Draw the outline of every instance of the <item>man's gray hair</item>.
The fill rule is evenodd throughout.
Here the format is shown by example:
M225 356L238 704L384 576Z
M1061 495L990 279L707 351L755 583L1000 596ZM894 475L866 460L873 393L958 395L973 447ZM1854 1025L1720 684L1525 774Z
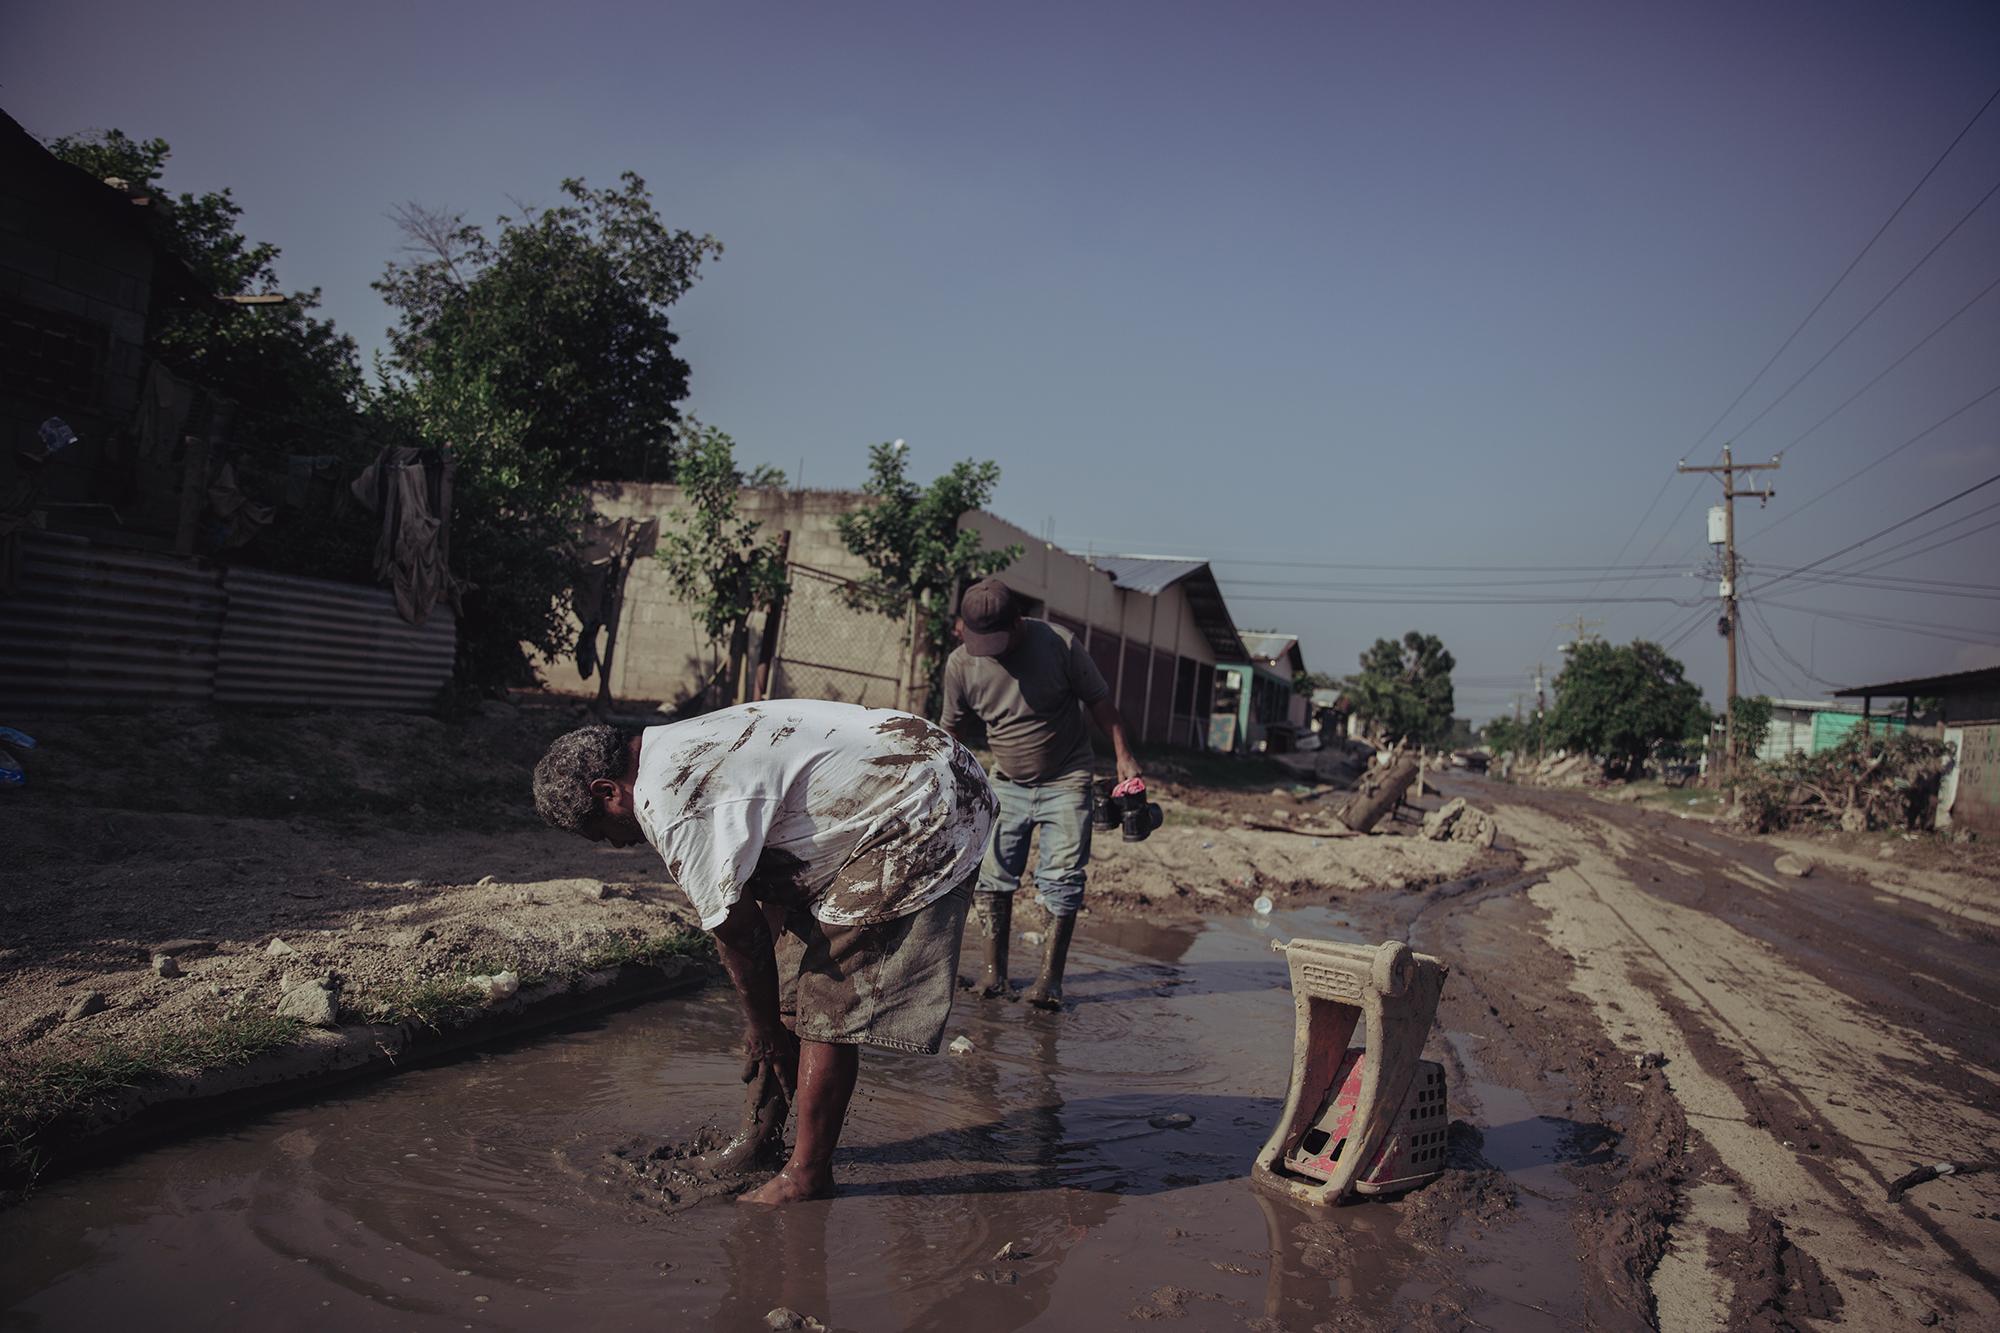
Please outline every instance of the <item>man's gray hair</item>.
M601 779L620 780L627 770L629 743L635 732L607 725L592 725L567 733L553 742L535 768L533 793L537 811L547 824L575 833L599 808L590 784Z

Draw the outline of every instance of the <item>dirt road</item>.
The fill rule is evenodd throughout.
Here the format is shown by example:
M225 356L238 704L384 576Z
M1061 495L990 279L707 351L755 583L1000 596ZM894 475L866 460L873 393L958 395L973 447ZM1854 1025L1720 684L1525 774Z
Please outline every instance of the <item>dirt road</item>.
M538 1328L552 1317L648 1327L663 1307L716 1327L755 1327L780 1302L841 1327L1103 1327L1170 1317L1181 1327L1278 1329L2000 1326L2000 1172L1938 1179L1889 1204L1885 1186L1919 1162L1990 1160L2000 1139L2000 893L1993 882L1824 845L1811 878L1777 875L1778 844L1593 796L1455 778L1445 788L1497 813L1504 844L1495 852L1419 839L1407 817L1386 838L1326 839L1260 827L1314 814L1320 795L1279 786L1165 787L1170 823L1145 844L1100 844L1065 1014L967 999L951 1020L972 1054L876 1061L843 1143L845 1196L780 1221L718 1204L664 1217L617 1165L637 1132L665 1140L733 1114L734 1029L726 994L661 1004L79 1173L0 1216L0 1302L27 1327L127 1321L159 1303L230 1326L314 1317L356 1327L416 1310ZM138 971L157 911L194 907L216 944L175 979L141 975L97 1022L180 1022L173 987L216 981L268 1000L264 936L280 929L344 970L543 937L577 948L581 929L642 932L674 914L653 865L533 831L343 830L163 811L92 826L74 809L19 838L49 872L10 901L5 1030L28 1050L49 1038L34 980ZM1406 1198L1314 1215L1260 1199L1244 1179L1283 1095L1292 1010L1271 937L1406 938L1452 967L1429 1056L1448 1065L1454 1133L1446 1176Z
M2000 950L1995 949L1997 886L1944 876L1865 875L1858 859L1800 880L1774 873L1772 845L1727 837L1708 825L1571 795L1479 783L1466 784L1474 798L1491 804L1541 880L1518 902L1442 914L1435 946L1469 961L1488 955L1528 908L1547 915L1528 927L1569 960L1564 983L1587 1007L1626 1072L1657 1057L1672 1103L1653 1109L1650 1145L1626 1134L1625 1202L1657 1210L1673 1185L1672 1214L1651 1219L1607 1209L1601 1222L1616 1233L1637 1226L1626 1253L1600 1253L1604 1263L1639 1262L1660 1248L1650 1287L1661 1328L1774 1327L1815 1318L1868 1329L1910 1324L1986 1329L2000 1324L2000 1172L1922 1184L1897 1204L1886 1201L1888 1183L1922 1162L1993 1160L2000 1148ZM1546 982L1519 972L1534 956L1460 971L1459 1005L1474 987L1488 996L1514 1035L1545 999ZM1552 1068L1533 1084L1544 1094L1576 1071Z

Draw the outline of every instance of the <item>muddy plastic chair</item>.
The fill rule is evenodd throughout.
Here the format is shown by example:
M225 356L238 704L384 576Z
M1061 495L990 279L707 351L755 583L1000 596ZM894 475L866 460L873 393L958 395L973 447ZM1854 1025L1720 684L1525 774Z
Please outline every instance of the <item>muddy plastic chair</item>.
M1370 946L1311 940L1272 943L1288 960L1295 1007L1295 1039L1290 1086L1278 1127L1259 1153L1252 1172L1256 1185L1308 1204L1335 1204L1351 1194L1398 1193L1429 1181L1443 1168L1447 1132L1446 1091L1442 1067L1420 1058L1448 970L1437 958L1414 953L1399 941ZM1366 1045L1349 1047L1358 1026Z

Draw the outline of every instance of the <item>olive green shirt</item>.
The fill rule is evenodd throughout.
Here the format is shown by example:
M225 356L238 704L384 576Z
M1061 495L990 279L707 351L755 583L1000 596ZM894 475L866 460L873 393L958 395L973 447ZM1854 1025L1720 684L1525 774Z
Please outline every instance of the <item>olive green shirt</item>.
M1090 772L1093 752L1082 708L1108 697L1109 689L1078 635L1041 620L1023 619L1017 643L996 657L975 657L960 645L948 658L943 679L942 723L949 731L962 732L969 717L983 722L997 779L1034 786Z

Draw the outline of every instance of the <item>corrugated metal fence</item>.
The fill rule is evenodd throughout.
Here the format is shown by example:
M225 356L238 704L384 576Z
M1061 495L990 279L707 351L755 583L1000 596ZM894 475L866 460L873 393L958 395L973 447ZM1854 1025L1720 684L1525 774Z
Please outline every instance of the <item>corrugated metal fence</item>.
M389 590L212 565L187 558L99 546L81 538L34 534L25 542L21 584L14 596L0 595L0 703L12 717L40 712L132 708L169 704L422 711L429 708L450 676L456 645L455 622L442 608L419 627L399 620Z

